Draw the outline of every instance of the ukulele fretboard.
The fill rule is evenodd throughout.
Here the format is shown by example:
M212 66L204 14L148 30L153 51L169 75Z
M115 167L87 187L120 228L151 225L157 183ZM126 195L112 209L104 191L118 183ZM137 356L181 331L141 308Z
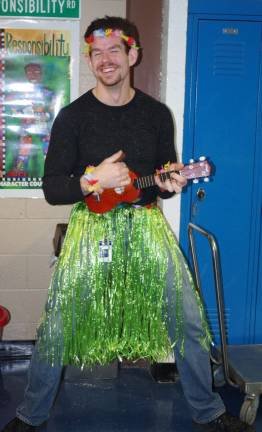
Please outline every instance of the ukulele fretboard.
M143 189L148 187L153 186L156 184L154 175L149 175L147 176L140 177L136 179L135 179L133 184L136 189ZM166 172L158 174L161 180L161 181L165 181L166 179L170 179L170 172Z

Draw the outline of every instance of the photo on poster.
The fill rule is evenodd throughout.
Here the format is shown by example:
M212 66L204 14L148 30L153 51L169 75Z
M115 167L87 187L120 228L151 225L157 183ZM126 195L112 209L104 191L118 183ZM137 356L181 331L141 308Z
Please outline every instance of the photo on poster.
M0 87L1 98L0 103L0 123L1 127L0 144L0 189L41 189L44 164L49 142L52 124L60 109L69 103L71 98L70 91L70 75L71 65L70 32L67 30L6 28L1 30Z

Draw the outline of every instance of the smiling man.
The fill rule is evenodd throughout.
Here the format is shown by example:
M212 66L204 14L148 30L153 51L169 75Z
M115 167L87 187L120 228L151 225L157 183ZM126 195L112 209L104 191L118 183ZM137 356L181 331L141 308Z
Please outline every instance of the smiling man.
M130 68L136 63L138 55L137 49L134 47L130 47L128 54L121 38L120 31L115 30L110 33L110 36L106 35L102 36L101 31L94 32L93 41L90 45L90 54L88 58L89 66L97 80L97 84L95 90L93 91L101 93L101 97L108 97L107 92L116 93L116 88L121 89L121 92L131 98L134 94L134 89L131 88L129 80ZM116 101L117 104L121 104L121 101ZM111 86L111 90L107 88Z
M173 347L183 389L197 430L232 432L254 430L226 412L224 405L218 394L213 392L209 354L210 336L201 303L188 268L177 243L157 204L158 197L166 199L181 191L186 184L186 178L179 172L184 166L176 162L174 147L174 129L172 117L167 107L130 85L130 71L142 55L136 27L127 20L117 17L106 17L92 22L85 34L87 61L96 79L95 87L61 110L54 123L45 166L43 185L46 200L51 204L74 204L62 250L54 272L29 372L29 380L24 399L17 411L17 417L6 426L5 432L32 431L47 419L57 392L63 365L71 364L81 367L97 364L105 364L117 358L137 359L142 357L155 361L168 355ZM139 191L134 198L126 199L127 191L135 189L131 179L131 172L140 173ZM103 205L109 203L112 207L107 211L100 211ZM94 204L92 211L87 206L91 197ZM118 195L118 202L113 203L112 196ZM88 417L85 425L88 432Z

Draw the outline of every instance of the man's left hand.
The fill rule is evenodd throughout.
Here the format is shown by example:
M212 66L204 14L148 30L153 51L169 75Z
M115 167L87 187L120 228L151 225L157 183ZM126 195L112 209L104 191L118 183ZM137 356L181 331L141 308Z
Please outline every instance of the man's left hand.
M181 193L181 192L183 188L187 183L187 179L179 174L177 174L184 166L183 164L179 163L171 163L169 167L170 175L170 179L166 179L165 181L161 181L159 175L155 175L155 181L157 185L161 190L166 191L172 192ZM176 171L177 172L172 172L172 171Z

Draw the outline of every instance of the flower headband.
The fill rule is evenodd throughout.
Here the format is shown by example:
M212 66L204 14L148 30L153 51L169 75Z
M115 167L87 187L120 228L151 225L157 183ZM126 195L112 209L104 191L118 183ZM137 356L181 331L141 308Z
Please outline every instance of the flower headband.
M139 46L136 43L135 39L132 37L125 34L124 31L117 29L108 28L106 29L100 29L94 30L92 34L85 38L85 45L85 50L86 54L89 54L91 49L91 45L94 41L95 36L96 37L103 37L116 36L122 38L127 44L130 48L133 48L139 50Z

